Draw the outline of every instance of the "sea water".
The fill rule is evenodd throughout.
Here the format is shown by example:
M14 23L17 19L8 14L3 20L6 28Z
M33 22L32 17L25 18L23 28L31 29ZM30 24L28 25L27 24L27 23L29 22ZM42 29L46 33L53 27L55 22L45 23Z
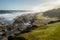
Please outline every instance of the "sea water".
M4 22L10 24L14 22L14 18L15 18L18 16L25 14L31 13L32 11L23 11L21 12L21 11L18 11L18 12L17 11L13 11L13 10L11 11L10 9L10 12L5 12L5 13L4 12L2 13L0 12L0 21L2 21ZM12 11L13 11L13 12Z

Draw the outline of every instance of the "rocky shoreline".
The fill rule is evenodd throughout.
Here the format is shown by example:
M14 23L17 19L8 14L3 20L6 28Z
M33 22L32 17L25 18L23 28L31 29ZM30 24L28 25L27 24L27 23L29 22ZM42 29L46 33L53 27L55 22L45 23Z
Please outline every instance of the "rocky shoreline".
M27 29L31 28L31 27L39 26L43 26L47 24L49 24L53 22L53 23L57 21L49 21L47 18L47 20L43 18L44 19L39 18L41 19L37 18L42 14L38 13L33 13L31 14L26 14L19 16L18 15L15 19L14 17L14 22L11 24L6 24L6 23L1 21L0 24L0 40L8 40L9 35L10 36L14 36L14 37L19 34L23 32L24 31L29 31ZM60 21L59 19L58 21ZM38 15L39 15L39 16L38 17ZM32 25L33 25L34 26L32 26Z
M16 34L18 34L22 32L22 31L28 29L26 28L31 27L31 25L35 20L35 15L37 14L29 14L25 15L22 15L15 18L13 23L8 25L6 23L2 22L0 22L0 36L8 36L6 37L11 36L16 36Z

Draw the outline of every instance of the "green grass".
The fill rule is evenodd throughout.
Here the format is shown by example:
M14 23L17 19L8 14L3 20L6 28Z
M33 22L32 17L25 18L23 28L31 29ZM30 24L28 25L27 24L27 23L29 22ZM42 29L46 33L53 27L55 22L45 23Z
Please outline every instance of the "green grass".
M39 27L31 31L32 32L24 33L17 36L19 37L23 37L27 39L28 40L60 40L60 22L56 22L58 23L50 24L45 25L46 28L44 29L42 29Z

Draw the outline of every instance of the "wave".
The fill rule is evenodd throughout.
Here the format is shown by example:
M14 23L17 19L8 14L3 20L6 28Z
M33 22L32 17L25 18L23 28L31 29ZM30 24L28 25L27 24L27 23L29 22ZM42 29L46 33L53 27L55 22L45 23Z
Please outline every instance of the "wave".
M9 12L1 13L0 14L0 21L4 21L5 23L9 23L10 24L14 22L14 18L16 18L18 16L25 14L32 13L32 11L30 11L20 12L16 11L18 12L11 12L7 13Z

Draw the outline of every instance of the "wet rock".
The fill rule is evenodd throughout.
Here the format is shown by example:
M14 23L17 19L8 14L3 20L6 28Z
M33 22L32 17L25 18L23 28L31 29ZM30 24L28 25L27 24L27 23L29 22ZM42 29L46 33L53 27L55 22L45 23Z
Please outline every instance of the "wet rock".
M22 31L28 29L26 28L31 27L32 24L35 20L35 15L31 14L27 14L27 15L18 16L18 17L13 20L15 20L13 24L15 24L15 25L17 28L18 29Z
M26 31L31 31L29 29L35 20L35 15L31 14L29 14L25 15L19 16L14 19L15 20L12 24L6 25L6 23L2 22L0 22L0 35L3 36L8 36L6 37L13 36L17 36L14 34L18 34L22 32L23 31L28 32ZM23 37L22 40L24 39ZM20 39L21 39L21 38L20 37Z

